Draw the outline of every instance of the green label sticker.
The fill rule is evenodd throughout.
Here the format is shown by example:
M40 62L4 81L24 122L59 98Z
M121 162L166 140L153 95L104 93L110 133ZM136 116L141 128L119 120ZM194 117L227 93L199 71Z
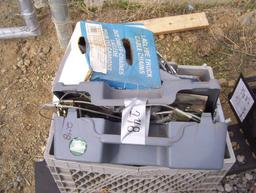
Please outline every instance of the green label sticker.
M76 137L78 138L73 138L70 143L69 148L71 153L76 156L80 156L84 154L87 148L87 143L81 138L80 138Z

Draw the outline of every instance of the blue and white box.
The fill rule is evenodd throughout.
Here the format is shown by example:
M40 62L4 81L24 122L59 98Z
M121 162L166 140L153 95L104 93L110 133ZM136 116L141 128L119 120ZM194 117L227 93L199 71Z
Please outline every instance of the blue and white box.
M146 89L159 88L161 85L159 65L157 56L155 43L153 33L145 28L142 24L135 23L113 24L95 22L79 21L76 26L65 55L67 55L65 62L59 81L64 83L65 85L78 84L79 82L88 80L93 81L104 81L112 87L120 89Z

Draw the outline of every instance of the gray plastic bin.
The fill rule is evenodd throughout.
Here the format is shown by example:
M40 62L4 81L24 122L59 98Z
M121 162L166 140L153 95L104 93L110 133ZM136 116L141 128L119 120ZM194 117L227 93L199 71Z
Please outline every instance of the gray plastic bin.
M169 192L211 192L221 180L232 166L235 160L229 137L226 133L226 126L221 106L218 98L220 90L220 86L213 76L212 69L206 66L178 66L178 73L184 75L192 75L199 76L202 82L196 82L185 79L180 80L162 71L161 76L163 83L161 89L149 90L136 90L132 91L112 89L102 82L83 82L77 85L66 85L57 82L63 67L61 63L53 85L53 92L57 98L68 92L87 92L91 97L93 104L108 106L123 105L123 98L147 98L150 103L171 104L179 91L188 91L197 94L207 94L210 100L200 123L188 122L170 122L160 129L158 125L150 125L150 130L145 145L134 145L120 144L120 123L113 122L99 118L77 118L75 112L69 110L68 117L64 120L62 116L53 119L51 129L45 153L46 162L59 188L63 192L85 193L99 191L124 193L122 192L158 192L162 193ZM78 157L71 154L68 147L70 143L67 141L63 142L59 136L63 134L62 125L67 120L73 120L74 115L76 131L75 129L72 137L83 135L87 143L87 150L83 156ZM207 170L221 168L221 170ZM196 169L184 169L186 168L198 168ZM185 132L180 135L181 130Z
M115 164L93 163L87 162L60 160L55 158L54 151L54 139L55 130L52 123L44 156L50 171L58 187L62 193L84 193L109 192L126 193L124 192L141 193L153 192L160 193L172 192L183 193L197 193L214 192L222 179L231 168L235 162L235 157L229 136L226 137L226 145L224 161L224 167L220 170L208 170L200 169L196 170L192 169L173 169L165 167L151 166L136 166ZM219 122L224 122L224 117L220 103L218 100L217 107L217 118Z
M116 123L97 118L78 118L76 112L69 110L67 118L59 117L54 118L55 136L55 155L57 159L91 162L120 164L141 165L148 165L163 166L173 168L215 169L221 169L223 165L223 161L225 146L225 140L227 128L227 124L217 120L214 113L216 109L216 105L220 91L220 86L217 80L213 78L212 68L205 66L196 67L186 66L178 66L178 74L183 75L198 76L201 81L194 81L193 79L179 78L161 71L161 78L163 82L160 89L138 90L120 90L112 88L103 82L82 82L76 85L68 85L58 82L63 66L61 65L56 77L53 87L54 94L59 98L65 93L72 92L79 92L87 93L91 98L91 102L96 105L103 106L124 106L124 99L135 98L146 98L149 104L171 104L175 101L177 93L181 91L208 96L208 101L200 123L188 122L171 122L164 125L151 125L149 131L150 136L146 137L146 145L131 145L121 144L120 139L120 123ZM67 122L72 122L75 128L71 130L73 138L84 136L87 146L86 153L82 156L75 156L70 153L69 148L70 140L66 140L62 136L66 128L62 126ZM158 136L162 133L163 136ZM177 140L178 136L181 139Z
M225 123L213 123L211 114L206 113L202 115L201 123L189 122L171 122L167 124L151 124L149 130L149 135L146 139L145 145L141 145L121 144L120 130L121 126L120 122L113 122L98 118L77 118L77 112L69 109L67 117L54 117L54 127L55 131L54 140L54 152L56 159L71 160L75 161L134 165L142 165L162 166L172 168L214 169L221 169L223 166L223 161L225 149L225 142L227 126ZM88 144L85 153L80 156L73 155L69 150L69 146L72 139L68 140L62 136L66 131L66 124L72 124L73 128L70 134L74 138L81 138Z

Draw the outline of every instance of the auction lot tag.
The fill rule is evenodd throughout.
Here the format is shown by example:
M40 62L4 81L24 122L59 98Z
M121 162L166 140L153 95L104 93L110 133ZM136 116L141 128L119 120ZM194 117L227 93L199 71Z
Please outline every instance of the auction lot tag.
M254 100L245 84L242 79L240 79L230 100L231 103L236 112L236 113L239 118L242 123L243 121L249 112L252 107L254 103Z
M146 107L146 100L136 99L137 98L130 100L125 100L125 107L122 113L121 135L121 143L132 144L145 144L145 139L148 132L150 117L150 113L147 112Z

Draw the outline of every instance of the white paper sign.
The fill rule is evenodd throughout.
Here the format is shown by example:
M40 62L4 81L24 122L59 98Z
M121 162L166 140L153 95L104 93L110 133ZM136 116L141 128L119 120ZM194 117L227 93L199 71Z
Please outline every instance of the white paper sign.
M125 108L122 113L121 137L121 143L132 144L145 144L145 139L148 134L150 117L150 110L146 110L146 100L133 99L131 100L125 100Z
M236 88L234 92L232 97L231 97L230 101L236 112L236 113L240 120L242 122L245 118L248 113L252 107L254 103L254 100L246 86L242 79L240 79Z

